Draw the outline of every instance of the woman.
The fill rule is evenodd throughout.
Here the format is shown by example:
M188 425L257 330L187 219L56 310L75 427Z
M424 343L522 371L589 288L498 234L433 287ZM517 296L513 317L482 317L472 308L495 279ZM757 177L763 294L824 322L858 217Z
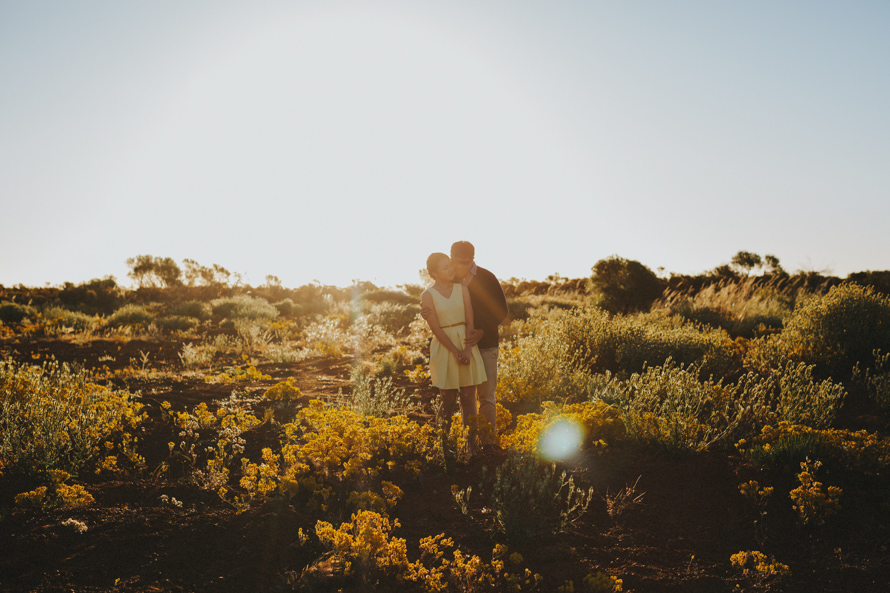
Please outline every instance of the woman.
M473 314L469 294L462 284L453 282L455 273L450 259L445 253L432 253L427 260L427 271L435 283L421 294L421 307L429 307L433 310L426 320L434 336L430 349L430 373L432 384L440 390L442 399L439 421L448 433L455 403L459 393L462 423L468 427L477 413L474 387L486 381L484 365L477 346L468 347L464 342L468 333L473 331ZM475 452L474 438L471 438L471 453Z

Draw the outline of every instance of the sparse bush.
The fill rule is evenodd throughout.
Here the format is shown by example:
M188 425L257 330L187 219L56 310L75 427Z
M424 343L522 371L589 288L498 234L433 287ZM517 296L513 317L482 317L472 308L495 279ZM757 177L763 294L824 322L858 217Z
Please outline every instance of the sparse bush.
M187 343L182 346L182 350L179 357L184 367L188 368L192 368L209 365L213 358L215 351L212 347L200 346L196 346L191 343Z
M855 380L864 383L869 398L883 410L886 411L890 410L890 352L885 354L878 350L874 350L874 363L863 374L860 370L860 366L855 367L853 375Z
M410 406L410 399L403 389L393 388L391 377L383 377L374 379L361 368L357 366L351 370L350 379L352 390L350 396L345 396L341 389L338 393L338 401L341 406L351 409L368 416L387 417L405 413Z
M0 322L7 323L19 323L27 318L32 320L37 316L37 312L32 306L11 302L0 303Z
M406 329L415 318L420 310L419 304L415 303L401 304L386 301L371 304L368 309L366 317L369 324L380 326L388 333L398 335L406 333Z
M743 281L714 283L694 293L684 292L671 293L664 298L664 306L674 314L679 315L691 321L725 329L732 336L750 338L761 332L781 329L785 320L791 316L795 300L795 294L789 290L785 290L773 285L763 285L759 278L748 278Z

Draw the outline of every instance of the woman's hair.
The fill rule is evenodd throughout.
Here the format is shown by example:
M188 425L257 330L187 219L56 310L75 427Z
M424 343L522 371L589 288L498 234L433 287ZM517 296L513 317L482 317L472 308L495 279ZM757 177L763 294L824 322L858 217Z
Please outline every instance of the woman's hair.
M430 255L427 259L427 269L428 273L431 277L435 279L435 273L443 259L450 259L448 255L439 252L435 252Z

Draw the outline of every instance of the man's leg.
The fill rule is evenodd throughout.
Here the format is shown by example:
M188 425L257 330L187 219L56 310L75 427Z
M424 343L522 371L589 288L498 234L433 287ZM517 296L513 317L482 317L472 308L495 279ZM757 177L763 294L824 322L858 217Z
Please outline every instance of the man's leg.
M498 355L498 348L480 349L480 351L488 381L477 386L476 392L479 403L479 413L491 425L492 433L496 442L497 419L496 398Z

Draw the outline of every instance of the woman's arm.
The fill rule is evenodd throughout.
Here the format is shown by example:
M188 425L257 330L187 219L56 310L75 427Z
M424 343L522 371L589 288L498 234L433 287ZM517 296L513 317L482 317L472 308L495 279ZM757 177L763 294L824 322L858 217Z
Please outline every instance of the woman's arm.
M427 308L429 314L425 319L434 335L444 347L457 356L459 356L461 352L452 342L445 332L440 327L438 319L432 299L432 295L428 292L424 292L421 297L421 302L422 308Z

